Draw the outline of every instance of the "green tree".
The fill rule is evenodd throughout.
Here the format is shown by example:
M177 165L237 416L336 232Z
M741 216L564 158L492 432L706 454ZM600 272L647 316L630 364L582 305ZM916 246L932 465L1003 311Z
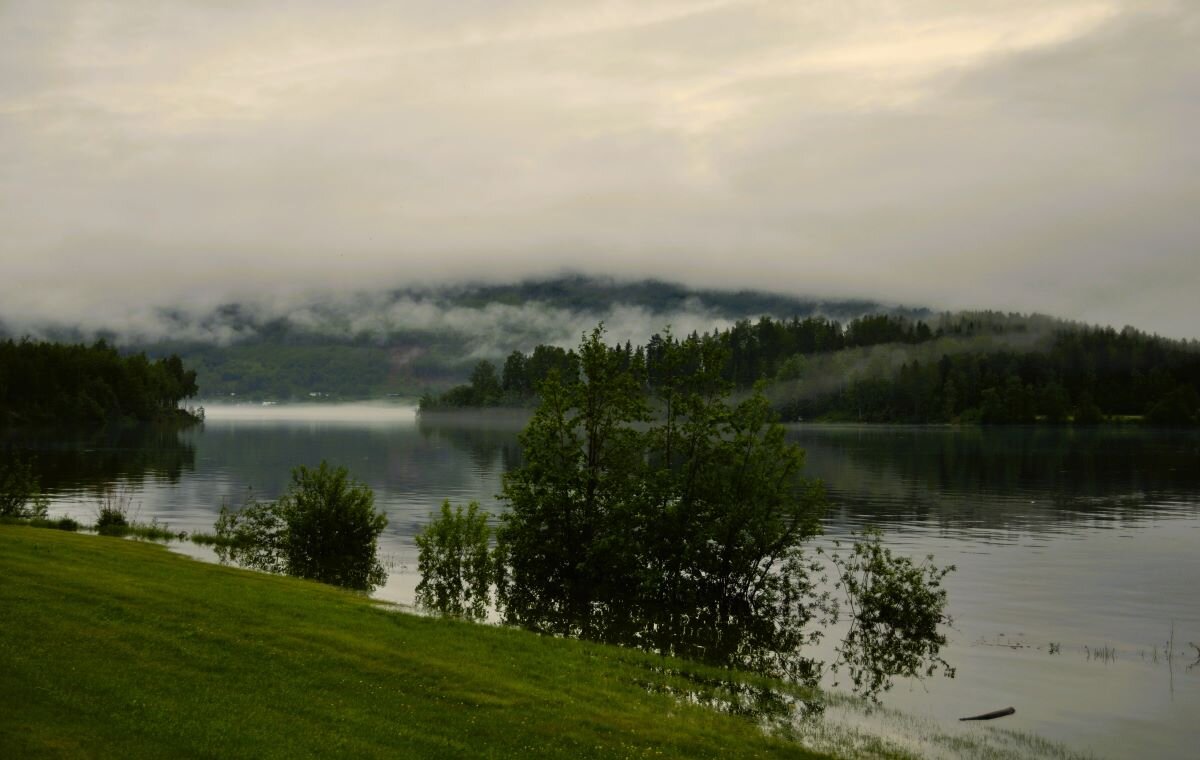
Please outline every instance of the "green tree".
M788 441L760 389L740 403L730 404L723 345L694 336L683 341L661 336L653 351L656 394L653 405L639 392L645 372L631 352L607 347L598 327L580 344L578 382L564 384L555 373L540 388L541 403L521 438L526 462L505 476L502 497L509 504L498 527L495 560L498 606L505 621L536 630L618 643L813 681L821 668L802 653L822 633L808 625L831 611L829 597L819 589L818 567L802 554L803 543L817 533L825 502L820 485L802 479L803 452ZM922 608L913 613L935 625L898 623L888 630L903 639L893 648L866 648L870 657L860 659L864 688L878 688L896 669L908 675L921 663L931 672L941 643L936 626L944 621L945 596L930 584L934 576L910 573L907 563L885 551L868 554L874 578L892 577ZM876 585L861 584L848 588L855 603L853 618L863 630L880 631L877 621L894 615L895 595L875 593ZM423 583L432 588L451 577L448 598L459 594L465 550L454 548L431 558L448 557L444 571L434 562L422 567ZM447 505L428 536L448 535L447 546L467 546L456 537L466 531Z
M449 500L442 504L440 515L429 523L415 538L419 551L418 566L421 578L416 588L416 600L421 606L447 615L477 619L485 617L490 598L490 589L494 576L493 561L489 551L491 532L487 513L480 511L477 502L470 502L465 513L461 505L452 510Z
M529 381L527 366L529 360L519 351L514 351L506 358L503 369L501 385L503 391L507 397L514 401L520 401L532 393L532 387Z
M377 557L377 539L387 524L387 515L374 511L374 494L366 485L352 480L345 467L331 467L323 460L315 470L302 465L293 471L291 488L280 501L282 515L287 526L285 560L288 574L352 588L369 589L382 584L386 578L386 573Z
M579 346L580 381L565 386L555 370L539 389L542 402L521 437L526 464L505 476L502 498L510 505L497 532L502 570L499 579L499 594L507 621L533 629L605 639L604 629L617 621L604 604L612 589L628 587L633 569L625 558L631 547L622 541L617 528L637 500L642 452L639 434L632 425L648 419L648 408L624 352L604 345L602 328L598 328Z
M152 362L143 354L123 355L102 340L88 346L27 340L0 340L0 425L51 424L75 427L96 427L110 421L132 420L141 422L160 421L193 422L197 419L177 408L180 401L196 393L195 372L184 369L182 361L175 355Z
M1048 423L1062 423L1066 421L1070 410L1069 400L1066 391L1058 381L1052 380L1043 387L1040 394L1039 408Z
M48 505L41 492L39 480L29 462L25 461L12 452L0 452L0 517L17 518L46 518Z
M952 622L945 612L947 594L941 583L953 567L934 567L931 555L920 565L905 557L897 557L881 543L879 530L869 530L845 552L836 541L836 550L828 554L838 577L836 588L842 592L844 605L849 612L849 628L838 648L839 658L834 670L846 669L856 691L873 695L888 688L893 676L918 677L932 675L939 667L952 677L954 670L940 655L940 648L947 642L940 629Z
M387 515L375 511L372 491L365 485L352 480L345 467L332 467L323 460L315 470L302 465L292 471L292 483L287 493L276 502L251 502L236 512L223 507L216 526L221 558L266 571L278 572L354 589L369 590L383 584L387 574L377 556L377 539L387 524Z
M1085 392L1081 396L1073 414L1073 421L1075 424L1090 425L1098 424L1104 422L1104 414L1100 408L1093 399L1091 393Z
M500 400L502 389L501 382L494 364L486 360L479 361L471 374L470 383L474 405L481 406L488 406L497 404Z

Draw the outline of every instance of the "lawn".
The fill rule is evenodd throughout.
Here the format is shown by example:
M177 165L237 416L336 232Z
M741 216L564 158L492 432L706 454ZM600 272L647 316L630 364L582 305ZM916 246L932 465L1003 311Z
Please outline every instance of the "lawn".
M422 757L817 757L786 736L765 734L755 720L684 702L669 694L696 687L681 671L708 677L729 674L618 648L544 637L520 631L407 614L352 593L315 583L196 562L149 543L0 524L0 757Z

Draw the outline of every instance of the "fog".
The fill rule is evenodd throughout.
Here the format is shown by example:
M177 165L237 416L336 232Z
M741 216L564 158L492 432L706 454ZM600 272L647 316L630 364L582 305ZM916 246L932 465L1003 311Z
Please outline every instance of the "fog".
M9 1L0 10L0 321L19 326L72 323L125 335L158 330L161 306L196 315L233 301L272 313L308 299L469 280L498 282L571 271L830 297L862 297L934 307L1016 309L1194 338L1199 321L1200 157L1200 5L1182 0L971 0L644 3L620 2L202 3ZM532 306L436 317L482 319L497 326L563 317ZM415 303L370 319L420 322L425 305ZM642 314L607 314L614 324L625 318L643 339ZM237 338L215 322L209 341Z
M501 357L515 350L528 351L539 343L574 348L583 334L603 322L609 342L644 343L651 335L668 327L680 335L726 328L735 321L696 298L686 299L682 308L663 310L618 301L605 308L570 308L531 299L519 304L490 302L467 305L457 302L461 289L416 294L400 294L379 291L315 292L289 297L257 298L252 295L235 306L154 308L142 306L125 312L116 318L76 321L55 313L36 320L22 314L3 325L10 335L39 338L108 339L123 345L144 345L164 341L224 345L278 335L279 329L308 338L363 339L383 344L414 333L450 335L463 342L467 359Z

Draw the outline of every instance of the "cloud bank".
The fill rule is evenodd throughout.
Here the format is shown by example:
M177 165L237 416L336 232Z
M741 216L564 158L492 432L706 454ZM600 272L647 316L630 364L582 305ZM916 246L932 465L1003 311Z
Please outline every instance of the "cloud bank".
M1184 0L915 0L911 2L493 2L329 3L42 2L15 0L0 9L0 321L71 320L121 331L162 305L197 310L234 300L283 301L302 293L539 276L563 270L832 296L857 296L934 306L1022 309L1195 338L1200 302L1191 294L1200 278L1200 140L1200 5Z
M637 303L616 302L601 308L573 308L537 300L528 300L518 304L495 301L467 305L446 294L399 294L366 291L305 299L254 299L210 309L179 307L168 309L140 306L104 320L94 328L58 318L11 323L5 326L10 335L91 341L103 337L121 345L145 346L162 342L222 345L265 339L279 340L281 335L302 336L306 342L325 338L339 343L352 339L402 347L411 340L426 345L431 337L461 342L461 360L502 357L515 350L526 352L539 343L575 348L583 335L603 322L609 342L642 344L653 334L668 328L679 335L729 328L737 318L691 297L677 308L661 309ZM759 316L747 310L746 317Z

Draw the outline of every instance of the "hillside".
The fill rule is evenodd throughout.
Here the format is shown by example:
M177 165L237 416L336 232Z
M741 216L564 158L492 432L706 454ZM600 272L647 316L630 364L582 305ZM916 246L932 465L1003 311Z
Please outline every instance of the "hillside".
M673 332L655 333L645 344L615 341L623 365L642 389L665 400L691 377L711 373L728 389L746 393L760 386L782 419L862 422L1028 424L1036 422L1093 424L1105 421L1142 421L1161 426L1200 425L1200 347L1195 342L1166 339L1127 327L1119 331L1035 315L961 312L938 315L929 321L888 314L869 314L842 323L826 317L738 320L731 327L681 336ZM536 405L542 384L553 377L568 385L584 379L576 351L540 344L530 352L513 351L500 366L480 359L466 384L420 399L423 413L467 407ZM667 359L673 353L687 358Z

